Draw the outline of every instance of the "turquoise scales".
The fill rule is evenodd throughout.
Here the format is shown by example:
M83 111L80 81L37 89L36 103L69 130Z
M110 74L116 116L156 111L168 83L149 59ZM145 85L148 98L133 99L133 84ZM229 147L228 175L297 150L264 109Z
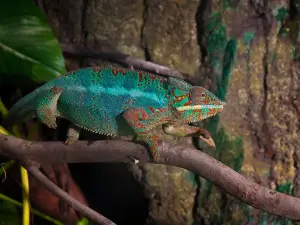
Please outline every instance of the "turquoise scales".
M207 130L187 125L190 122L202 120L222 111L225 104L210 92L202 87L193 86L182 80L175 78L166 78L142 71L127 69L94 67L81 69L66 74L52 80L27 95L17 102L10 110L5 123L11 125L16 122L20 122L36 116L41 122L52 128L56 128L56 117L64 117L75 125L69 129L67 143L71 143L79 137L80 128L101 134L112 135L129 135L136 134L147 144L155 161L159 160L158 145L158 137L152 132L153 128L159 125L163 125L163 129L167 134L179 136L207 136ZM215 145L209 136L202 138L211 145Z

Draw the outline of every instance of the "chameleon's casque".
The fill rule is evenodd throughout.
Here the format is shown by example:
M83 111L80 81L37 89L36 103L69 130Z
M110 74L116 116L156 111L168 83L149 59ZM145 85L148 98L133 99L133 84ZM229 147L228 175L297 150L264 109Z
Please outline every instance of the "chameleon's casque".
M158 137L151 131L155 126L165 124L172 125L172 129L163 129L166 133L179 136L200 136L203 129L187 125L188 122L200 121L222 111L225 104L210 92L202 87L193 86L182 80L175 78L167 78L141 71L127 69L91 67L68 73L50 81L24 97L11 108L6 120L7 126L36 116L42 122L52 128L56 128L56 117L62 117L77 125L69 130L67 142L71 142L79 137L80 128L94 132L109 135L127 135L136 134L147 143L155 160L159 160L158 147Z

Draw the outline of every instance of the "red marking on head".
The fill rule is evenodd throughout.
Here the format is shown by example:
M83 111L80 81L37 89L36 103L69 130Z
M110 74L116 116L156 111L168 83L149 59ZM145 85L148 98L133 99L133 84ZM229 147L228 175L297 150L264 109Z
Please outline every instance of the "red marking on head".
M179 102L183 100L189 96L183 95L179 96L175 96L175 101Z
M210 109L209 110L208 115L211 116L217 113L217 110L213 108L212 108Z
M188 106L192 104L194 104L189 100L188 102L184 103L184 106Z

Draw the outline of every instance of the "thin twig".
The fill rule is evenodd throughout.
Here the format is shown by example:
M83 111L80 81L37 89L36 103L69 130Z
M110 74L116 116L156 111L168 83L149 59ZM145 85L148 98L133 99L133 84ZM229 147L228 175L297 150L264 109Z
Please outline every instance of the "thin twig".
M116 225L116 224L90 208L84 205L77 200L66 192L64 191L51 181L35 166L25 166L25 167L30 174L37 180L45 186L50 192L63 200L73 208L78 211L80 212L90 219L102 225Z
M160 156L159 163L184 168L193 172L203 177L233 196L254 207L276 215L285 217L292 220L300 220L300 199L281 193L274 191L257 184L251 180L245 177L213 158L198 150L181 146L172 146L165 142L159 146ZM0 153L10 158L23 162L37 162L43 165L48 165L54 163L62 163L107 162L132 162L131 157L137 159L142 163L151 162L148 152L144 146L127 141L113 140L98 141L94 142L78 141L69 147L62 142L33 142L27 141L11 136L0 135Z
M188 79L189 77L184 75L178 71L172 69L166 66L161 65L148 61L147 61L129 56L117 51L113 52L97 51L89 49L86 48L80 45L76 46L64 44L61 44L61 47L64 54L76 56L81 57L86 57L97 58L114 62L118 63L130 68L141 69L156 73L162 75L176 77L182 79Z
M6 170L3 165L6 165L3 163L1 163L1 167L3 171L4 175L4 177L2 181L2 184L6 179Z

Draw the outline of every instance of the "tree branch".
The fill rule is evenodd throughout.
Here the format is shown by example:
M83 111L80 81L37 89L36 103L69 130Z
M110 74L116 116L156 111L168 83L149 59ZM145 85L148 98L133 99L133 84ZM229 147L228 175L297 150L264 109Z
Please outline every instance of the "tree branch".
M77 46L69 45L65 44L61 44L62 51L67 55L82 57L100 58L101 59L110 61L115 62L128 67L133 67L137 69L140 69L156 73L162 75L176 77L182 79L189 79L189 78L178 71L172 69L166 66L161 65L148 61L147 61L129 56L122 53L118 51L111 52L99 51L91 50L79 45Z
M268 212L294 220L300 220L300 199L274 191L259 185L243 176L217 160L196 149L186 148L182 146L172 146L168 143L162 142L159 147L161 157L159 163L162 164L180 167L192 171L210 181L233 196L254 207ZM149 156L146 149L143 145L125 141L119 141L107 140L94 142L80 141L76 142L72 146L68 146L61 142L33 142L27 141L11 136L0 135L0 153L12 159L18 160L25 163L36 162L43 164L62 163L66 162L70 163L103 162L130 162L132 157L140 160L140 163L150 162Z

